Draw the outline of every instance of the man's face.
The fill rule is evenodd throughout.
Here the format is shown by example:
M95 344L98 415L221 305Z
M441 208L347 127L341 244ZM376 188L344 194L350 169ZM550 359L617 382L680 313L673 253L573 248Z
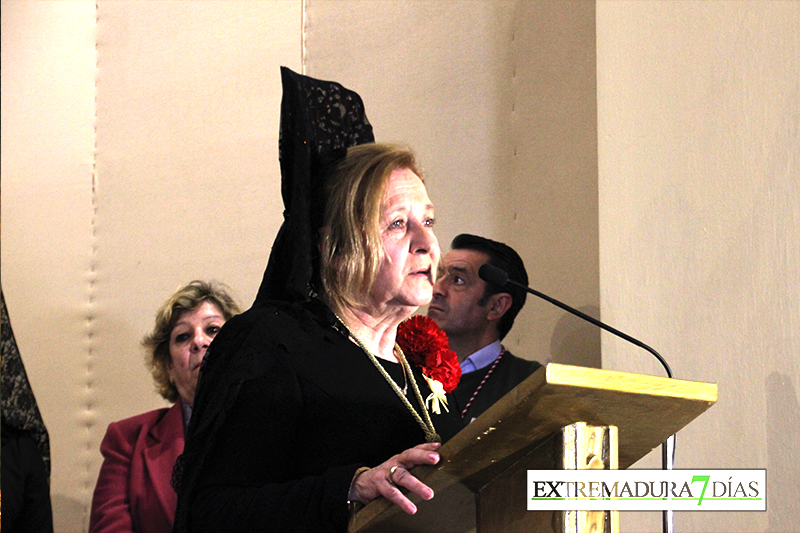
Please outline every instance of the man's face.
M427 313L451 338L466 334L473 335L485 329L488 324L487 316L488 307L479 304L485 293L486 283L478 277L478 269L489 260L487 254L473 250L457 249L447 253L443 260L440 275L434 286L433 297Z

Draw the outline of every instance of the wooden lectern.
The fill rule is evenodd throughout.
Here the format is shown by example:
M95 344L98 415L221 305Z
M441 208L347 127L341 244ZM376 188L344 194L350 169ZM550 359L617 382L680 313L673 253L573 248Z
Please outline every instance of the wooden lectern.
M440 448L441 462L436 466L417 466L412 472L435 491L435 497L428 502L412 496L419 511L414 515L407 515L384 499L374 501L352 516L349 533L405 532L492 533L523 531L572 533L618 531L617 512L567 511L539 512L527 511L527 469L627 468L681 429L716 402L718 388L713 384L549 363L535 372Z

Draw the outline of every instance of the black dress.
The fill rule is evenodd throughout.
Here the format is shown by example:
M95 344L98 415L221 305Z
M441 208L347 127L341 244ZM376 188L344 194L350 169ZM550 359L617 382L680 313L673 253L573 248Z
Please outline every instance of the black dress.
M332 325L339 323L328 308L315 299L306 304L276 303L256 307L226 323L210 347L198 387L184 458L178 463L182 469L175 531L346 531L348 518L347 499L351 480L358 467L378 465L396 454L426 441L423 430L364 352ZM454 408L432 418L437 431L445 441L464 426ZM401 388L404 380L400 364L381 362ZM419 371L413 371L424 399L430 392ZM407 395L414 407L421 409L410 386Z
M53 523L48 474L41 454L30 433L7 425L3 421L2 428L2 483L3 503L2 530L6 533L53 533Z

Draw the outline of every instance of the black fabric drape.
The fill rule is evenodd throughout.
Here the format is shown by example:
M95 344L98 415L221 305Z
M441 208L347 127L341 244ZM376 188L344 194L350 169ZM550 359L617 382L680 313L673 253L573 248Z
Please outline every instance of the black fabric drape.
M269 300L292 301L307 301L310 295L310 288L318 285L318 264L317 235L322 222L325 205L325 177L329 167L344 156L349 147L374 141L372 127L367 118L362 100L358 94L334 82L319 80L298 74L285 67L281 67L283 91L280 126L279 145L284 221L274 242L267 267L254 306Z

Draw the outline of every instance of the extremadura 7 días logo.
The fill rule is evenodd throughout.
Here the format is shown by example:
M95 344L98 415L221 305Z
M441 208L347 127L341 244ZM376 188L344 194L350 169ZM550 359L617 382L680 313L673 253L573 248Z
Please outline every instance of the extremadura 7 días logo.
M527 510L610 510L639 511L662 510L698 511L766 511L766 469L725 470L694 469L683 470L528 470Z

